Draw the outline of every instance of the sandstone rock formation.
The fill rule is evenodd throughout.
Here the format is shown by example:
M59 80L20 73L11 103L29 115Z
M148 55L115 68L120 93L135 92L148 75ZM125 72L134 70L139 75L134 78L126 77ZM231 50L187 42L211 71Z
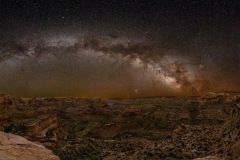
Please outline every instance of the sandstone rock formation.
M47 149L43 146L29 141L22 137L15 135L7 133L0 132L0 160L59 160L59 158L52 153L53 152Z

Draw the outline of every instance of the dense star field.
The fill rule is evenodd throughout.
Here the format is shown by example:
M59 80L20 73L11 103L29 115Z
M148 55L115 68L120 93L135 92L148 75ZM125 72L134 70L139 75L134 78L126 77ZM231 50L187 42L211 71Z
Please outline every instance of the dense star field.
M65 0L1 0L0 6L0 92L17 96L66 96L116 98L187 95L198 95L211 91L219 92L228 91L240 91L240 1L218 1L198 0L194 1L152 0L147 1L141 0L106 0L102 1L80 0L69 1Z

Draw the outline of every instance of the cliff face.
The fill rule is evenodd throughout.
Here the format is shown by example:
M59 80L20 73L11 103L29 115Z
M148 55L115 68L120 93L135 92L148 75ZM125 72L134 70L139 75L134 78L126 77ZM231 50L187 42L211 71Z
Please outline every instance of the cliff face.
M59 158L52 153L53 152L47 149L43 146L29 141L22 137L16 135L0 132L0 160L8 160L12 159L23 160L59 160Z
M63 159L72 159L77 158L84 159L89 159L99 157L113 157L128 158L133 154L137 157L141 157L163 159L170 157L178 159L202 157L210 155L217 155L221 157L238 157L240 153L237 149L230 155L221 137L226 137L224 130L231 132L231 143L228 148L239 146L236 144L232 144L233 141L239 141L238 137L237 122L235 123L234 117L231 111L235 110L238 99L237 97L231 98L224 94L213 94L203 97L165 97L141 99L110 100L94 99L64 98L14 98L5 95L0 97L0 126L0 130L20 135L32 141L36 141L51 149ZM211 152L212 150L216 151L216 148L223 148L224 151L215 152ZM214 147L215 141L221 141ZM214 137L219 140L212 139L208 137ZM236 130L229 131L231 127ZM230 122L235 126L229 126Z

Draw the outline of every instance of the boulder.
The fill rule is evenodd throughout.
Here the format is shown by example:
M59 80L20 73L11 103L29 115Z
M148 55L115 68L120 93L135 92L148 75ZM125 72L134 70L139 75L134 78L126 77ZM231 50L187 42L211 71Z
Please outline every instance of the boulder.
M29 141L22 137L8 133L0 132L0 160L16 160L14 159L21 160L59 160L59 158L55 155L48 149L43 146Z

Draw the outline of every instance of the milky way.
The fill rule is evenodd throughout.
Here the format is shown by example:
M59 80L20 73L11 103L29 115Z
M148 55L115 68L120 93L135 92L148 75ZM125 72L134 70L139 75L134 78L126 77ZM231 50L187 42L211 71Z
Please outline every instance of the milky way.
M76 96L98 96L113 97L118 96L122 97L143 96L160 93L172 93L179 92L182 87L181 82L177 82L174 71L170 71L168 64L163 65L161 62L155 62L149 58L144 57L144 52L149 52L147 47L138 42L126 42L126 40L114 40L107 38L103 38L98 41L95 39L84 39L86 38L70 39L65 38L61 39L52 38L39 42L26 44L23 41L21 45L12 44L2 55L1 66L1 84L13 83L10 85L2 86L3 89L22 94L48 94L65 95L72 94Z
M154 1L145 2L141 1L113 1L104 3L100 2L81 1L62 1L55 4L54 1L0 1L1 24L0 29L0 93L10 94L14 96L68 96L117 98L186 95L197 95L212 91L220 92L225 91L240 91L240 51L239 47L240 41L239 21L240 17L237 8L238 4L232 3L214 3L206 1L190 3L177 3Z
M68 96L66 95L85 97L132 97L187 94L194 95L212 88L208 79L199 74L203 69L201 65L194 68L189 65L192 60L183 56L179 57L174 54L170 54L166 55L156 54L153 46L144 40L140 41L138 39L102 37L72 37L63 36L59 37L44 37L34 41L29 41L27 37L20 40L9 40L4 47L2 51L0 64L1 84L1 90L15 95L36 96Z

